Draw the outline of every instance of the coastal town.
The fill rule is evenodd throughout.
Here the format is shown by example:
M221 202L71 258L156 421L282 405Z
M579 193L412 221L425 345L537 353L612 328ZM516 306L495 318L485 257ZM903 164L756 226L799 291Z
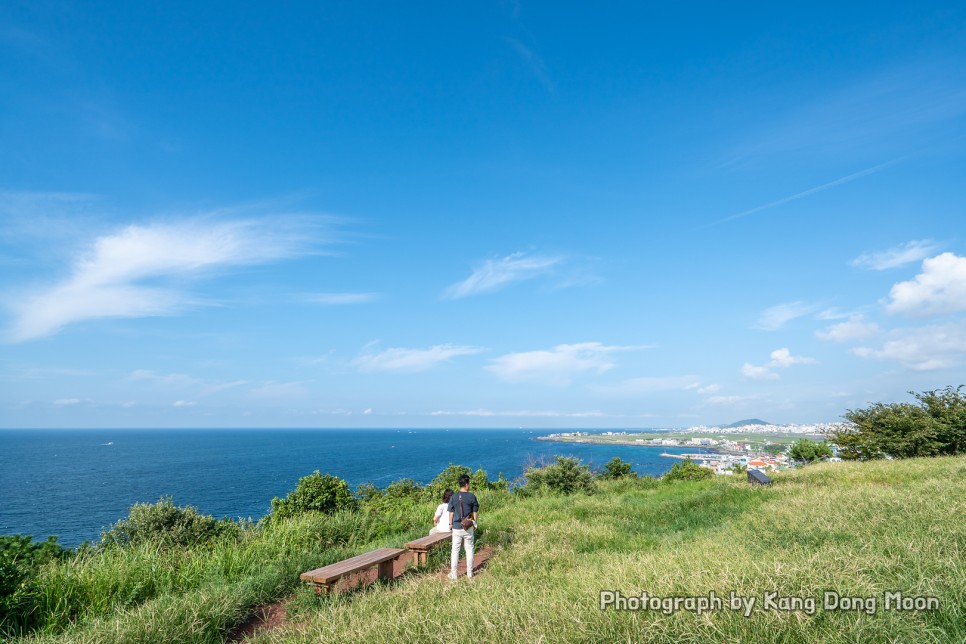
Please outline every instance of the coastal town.
M545 441L580 443L631 445L644 447L673 448L695 448L694 452L662 452L660 456L676 459L688 459L721 475L731 475L746 469L769 471L792 467L793 463L787 453L793 443L802 438L819 441L824 440L825 433L839 425L835 423L799 424L782 424L757 423L722 426L695 426L679 430L655 431L611 431L599 432L579 431L555 433L536 438Z

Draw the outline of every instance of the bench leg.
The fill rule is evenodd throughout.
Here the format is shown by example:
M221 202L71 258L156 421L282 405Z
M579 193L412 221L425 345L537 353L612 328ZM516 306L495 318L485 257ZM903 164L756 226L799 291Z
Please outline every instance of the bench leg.
M315 583L314 586L315 593L317 596L321 596L324 588L326 594L330 593L332 588L330 584Z
M419 556L421 565L426 566L428 562L428 551L423 551L419 553Z
M379 564L378 575L379 579L389 580L393 579L393 560L388 560Z

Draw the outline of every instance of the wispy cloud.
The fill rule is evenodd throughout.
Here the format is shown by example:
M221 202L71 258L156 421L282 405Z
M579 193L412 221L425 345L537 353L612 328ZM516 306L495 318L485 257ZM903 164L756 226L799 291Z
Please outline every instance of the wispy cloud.
M190 389L199 399L247 384L247 380L217 381L210 381L186 374L176 373L163 374L152 370L140 369L131 372L128 376L128 380L146 382L158 388L167 389L183 390Z
M651 393L678 390L682 391L696 389L700 386L700 380L697 376L689 375L677 376L639 377L625 380L619 383L608 385L594 385L589 388L597 393L619 396L637 396Z
M937 243L931 240L913 240L883 251L868 251L858 256L850 262L852 266L870 270L886 270L924 259L934 252L938 247Z
M79 404L83 402L83 400L78 398L67 398L63 399L58 399L53 402L54 406L59 407L70 406Z
M897 362L905 368L916 371L927 371L948 368L959 367L966 357L966 321L961 320L954 323L896 330L890 331L881 348L858 347L851 350L852 354L858 357Z
M557 385L568 385L576 375L589 372L598 374L606 372L615 366L612 356L616 353L647 348L643 346L617 346L605 345L599 342L558 345L549 350L540 350L505 354L492 360L486 369L503 379L513 382L534 381Z
M739 219L798 200L853 181L878 172L898 162L898 160L892 160L839 178L791 195L723 218L713 222L708 226L714 226Z
M754 327L761 330L775 331L779 329L792 320L809 314L815 311L818 307L815 305L809 304L799 301L794 301L773 306L762 311Z
M377 300L379 295L375 293L310 293L298 295L296 299L302 302L312 304L329 305L333 306L358 304L371 302Z
M409 348L390 348L380 351L374 351L375 343L369 343L354 363L361 371L368 372L390 371L409 372L420 372L429 370L456 357L481 353L486 350L481 347L462 345L442 344L423 349Z
M771 352L770 356L771 360L766 365L754 365L750 363L745 363L741 369L741 374L748 379L757 380L777 380L780 376L773 369L786 369L794 365L814 364L818 362L812 358L792 355L788 348L780 348Z
M563 257L536 256L516 253L499 259L486 260L482 265L478 266L468 278L447 288L443 295L447 299L457 299L473 295L499 290L513 283L532 279L550 274L554 268L563 262Z
M485 417L513 417L526 418L530 417L543 418L585 418L606 417L610 415L598 410L591 411L575 412L528 410L506 411L496 411L485 409L475 409L477 410L454 411L439 410L431 412L431 416Z
M966 258L947 252L935 257L923 260L921 271L913 280L895 283L889 293L890 300L885 307L889 313L900 313L917 317L941 315L966 310Z
M867 338L879 332L879 327L876 323L866 321L863 315L859 314L851 315L846 321L830 325L823 330L814 332L816 337L823 340L828 340L836 342L847 342Z
M506 40L526 65L529 70L532 74L544 87L548 92L553 93L555 89L554 83L550 77L543 59L531 49L515 38L507 38Z
M304 224L293 219L217 221L210 217L170 222L130 226L96 238L74 262L69 275L58 284L19 296L8 303L14 314L14 323L8 334L9 341L20 342L50 335L73 323L102 318L128 318L171 315L198 302L182 289L185 282L209 276L215 271L237 266L265 263L307 253L315 241ZM168 286L156 285L166 279Z

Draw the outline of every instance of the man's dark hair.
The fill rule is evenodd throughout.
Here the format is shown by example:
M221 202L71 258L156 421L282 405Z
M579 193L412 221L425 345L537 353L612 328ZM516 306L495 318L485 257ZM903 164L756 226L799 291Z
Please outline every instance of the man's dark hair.
M442 497L442 502L446 503L450 500L454 493L452 489L446 489L443 494Z
M468 485L470 482L470 477L465 474L461 474L458 480L459 487L463 487Z

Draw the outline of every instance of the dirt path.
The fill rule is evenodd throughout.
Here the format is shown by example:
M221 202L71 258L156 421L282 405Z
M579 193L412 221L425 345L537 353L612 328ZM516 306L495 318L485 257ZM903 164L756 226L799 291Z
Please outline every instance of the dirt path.
M287 598L274 603L257 607L251 616L228 636L227 641L233 643L244 642L248 637L265 630L274 630L288 624L286 605L291 600ZM378 577L378 570L372 569L367 571L348 576L340 581L335 592L346 592L355 588L375 582ZM393 563L393 579L419 573L416 568L410 566L413 556L411 552L406 552ZM492 546L485 546L475 552L474 563L474 575L484 569L493 552ZM462 556L456 574L463 577L466 573L466 556ZM447 582L448 568L444 566L444 569L435 574L437 578Z

